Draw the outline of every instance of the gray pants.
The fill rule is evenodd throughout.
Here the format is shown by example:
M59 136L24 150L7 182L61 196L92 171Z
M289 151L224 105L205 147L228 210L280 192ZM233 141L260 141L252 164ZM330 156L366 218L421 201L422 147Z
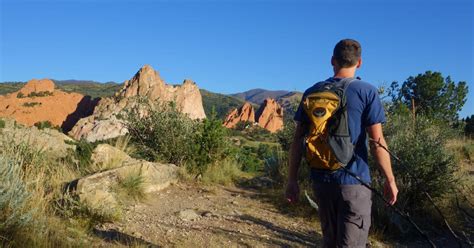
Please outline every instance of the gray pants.
M313 183L313 190L315 195L315 199L319 206L319 214L323 236L323 247L366 247L367 239L371 221L371 209L372 199L371 201L372 191L361 185L341 185Z

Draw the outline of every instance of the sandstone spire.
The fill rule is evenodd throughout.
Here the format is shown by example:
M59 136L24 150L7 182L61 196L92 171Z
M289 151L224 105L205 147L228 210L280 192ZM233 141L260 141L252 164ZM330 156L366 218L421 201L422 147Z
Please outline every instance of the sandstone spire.
M224 122L224 126L228 128L233 128L240 122L250 122L254 123L255 121L255 112L253 107L249 102L245 102L243 106L242 106L238 109L234 109L233 111L229 113Z

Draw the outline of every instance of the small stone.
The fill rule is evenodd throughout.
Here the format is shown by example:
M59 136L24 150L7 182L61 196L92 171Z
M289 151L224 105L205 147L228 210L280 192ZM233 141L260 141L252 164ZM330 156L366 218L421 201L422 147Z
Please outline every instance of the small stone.
M179 218L184 221L192 221L200 218L200 215L196 213L196 211L192 209L185 209L187 210L183 210L178 213Z

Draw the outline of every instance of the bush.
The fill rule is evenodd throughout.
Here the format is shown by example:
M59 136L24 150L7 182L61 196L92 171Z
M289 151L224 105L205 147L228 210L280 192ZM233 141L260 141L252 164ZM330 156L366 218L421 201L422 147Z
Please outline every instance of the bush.
M230 147L229 143L226 138L227 136L227 129L222 126L221 120L217 118L217 114L213 108L209 117L198 124L198 129L195 138L196 138L196 142L194 158L195 166L198 172L202 173L207 170L207 165L220 161L226 157L230 152Z
M123 118L131 137L131 141L136 144L138 155L149 160L155 160L178 165L182 165L193 159L196 137L196 133L198 129L197 122L189 118L184 114L179 112L174 103L152 105L147 102L140 100L138 104L124 113Z
M43 103L37 102L27 102L22 104L24 105L22 106L27 107L33 107L38 105L38 106L42 104Z
M22 92L18 92L20 93L17 93L17 98L24 98L25 96Z
M20 160L14 160L4 156L0 156L0 179L1 177L0 186L0 236L5 237L11 237L20 229L31 225L32 219L32 213L35 209L28 209L28 202L31 196L27 189L27 183L23 179L24 177Z
M47 91L42 91L40 92L32 92L27 95L27 97L39 97L52 96L53 94L53 92Z
M51 122L49 121L42 121L34 123L34 126L41 130L47 128L52 128L53 126Z
M420 115L414 120L408 115L390 116L385 127L385 133L389 148L394 153L402 160L402 164L392 159L393 168L399 190L398 202L397 205L402 209L409 211L412 216L422 216L423 220L438 218L432 209L428 198L424 195L423 191L428 192L437 204L441 204L443 197L454 191L458 185L459 179L456 173L459 169L459 165L454 158L452 153L448 152L446 145L448 138L452 137L453 132L449 127L444 126ZM381 229L385 229L390 221L399 217L387 212L387 207L378 198L374 203L375 226ZM381 190L384 180L379 173L372 173L375 184ZM400 228L399 221L394 222Z
M2 119L0 119L0 129L3 128L5 128L6 124L6 122Z

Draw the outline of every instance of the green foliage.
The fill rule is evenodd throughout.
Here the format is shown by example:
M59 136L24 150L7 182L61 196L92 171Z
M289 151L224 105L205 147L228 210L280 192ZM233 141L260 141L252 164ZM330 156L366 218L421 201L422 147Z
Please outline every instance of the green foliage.
M198 128L197 122L189 118L184 114L178 111L174 103L167 103L152 105L145 101L139 101L141 102L126 112L123 116L131 137L131 141L136 144L138 151L138 155L149 160L155 160L172 163L178 165L183 165L194 158L194 153Z
M32 92L27 95L27 97L41 97L52 96L53 94L53 92L47 91L42 91L40 92Z
M39 106L43 103L37 102L26 102L22 104L24 105L22 106L27 107L33 107L38 105Z
M226 139L227 133L227 129L222 126L221 120L217 118L217 114L215 110L211 110L211 112L207 119L203 119L202 123L198 124L198 128L195 139L196 143L194 149L196 152L194 155L195 158L194 161L196 163L198 170L202 173L207 169L207 165L211 164L223 159L229 152L229 145Z
M92 164L92 159L91 159L94 148L95 149L96 145L88 142L83 139L77 141L66 141L66 143L75 146L75 150L70 150L65 162L69 165L74 165L76 170L82 175L86 175L90 173L90 169Z
M23 93L22 92L18 92L20 93L17 93L17 98L24 98L25 97Z
M284 124L284 128L277 133L278 142L279 142L281 146L284 151L289 151L292 141L293 143L293 138L296 126L293 120L286 120Z
M0 120L0 129L5 128L6 124L5 120L1 119Z
M51 122L49 121L39 121L41 122L37 122L33 125L36 127L41 130L47 128L52 128L53 126Z
M144 186L145 184L145 180L143 176L139 173L131 173L120 179L118 185L119 189L119 193L123 192L127 198L131 198L136 201L140 201L146 198L145 190Z
M235 108L238 108L243 105L244 101L240 99L230 96L222 94L216 93L201 89L200 92L202 96L203 106L205 112L208 117L214 108L216 112L217 118L223 120L230 111Z
M392 159L393 168L399 190L398 202L397 205L402 209L408 210L412 216L423 216L424 219L433 219L433 213L428 210L431 205L421 189L429 193L439 205L442 201L443 197L453 192L459 184L459 178L456 173L460 168L459 164L454 158L452 153L447 150L446 146L447 140L453 136L453 132L447 124L443 126L419 114L415 120L409 116L397 116L390 116L385 127L385 133L389 148L394 153L402 160L402 164ZM391 215L387 216L387 208L378 198L374 204L374 211L375 219L378 219L374 226L386 228L387 223L395 216ZM373 181L381 190L384 180L380 174L373 172Z
M463 81L456 83L449 77L444 78L440 72L434 72L428 71L423 74L419 74L415 77L410 76L400 87L398 82L393 82L390 87L388 95L392 97L392 101L395 106L402 104L409 107L407 108L412 110L412 98L414 101L417 114L421 114L433 118L454 121L458 119L458 113L462 108L466 101L466 97L468 92L468 85Z
M10 158L1 153L0 158L0 237L7 237L11 236L20 229L30 225L32 221L32 212L35 209L28 209L28 202L30 197L30 193L27 189L27 182L23 181L22 161L17 159Z
M471 137L473 137L474 135L474 115L469 116L463 121L465 121L465 125L464 130L465 134Z

